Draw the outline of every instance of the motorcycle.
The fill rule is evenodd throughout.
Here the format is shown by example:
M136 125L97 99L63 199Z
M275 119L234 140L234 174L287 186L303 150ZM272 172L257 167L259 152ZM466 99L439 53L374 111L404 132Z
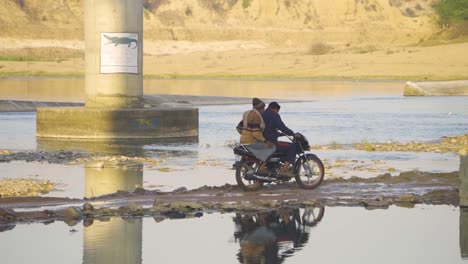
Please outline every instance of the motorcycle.
M292 179L279 174L287 154L274 152L266 161L266 166L267 176L258 172L261 162L248 148L248 146L238 143L232 146L235 155L239 156L241 160L235 165L236 173L236 180L239 187L245 191L255 191L261 188L264 183L276 183L287 182ZM310 150L309 142L306 137L299 133L294 137L290 137L284 134L281 135L286 137L296 146L296 160L292 170L294 177L299 186L304 189L313 189L319 186L324 178L325 170L322 161L314 154L305 152Z

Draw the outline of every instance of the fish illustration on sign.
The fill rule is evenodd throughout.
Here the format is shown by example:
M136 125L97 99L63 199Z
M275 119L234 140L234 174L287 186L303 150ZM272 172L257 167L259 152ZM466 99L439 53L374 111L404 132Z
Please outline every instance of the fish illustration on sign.
M124 37L111 37L107 35L104 34L103 36L109 41L103 45L115 44L114 45L114 46L123 45L128 45L129 49L131 47L132 43L135 43L135 47L131 48L134 49L138 47L138 41L135 39Z

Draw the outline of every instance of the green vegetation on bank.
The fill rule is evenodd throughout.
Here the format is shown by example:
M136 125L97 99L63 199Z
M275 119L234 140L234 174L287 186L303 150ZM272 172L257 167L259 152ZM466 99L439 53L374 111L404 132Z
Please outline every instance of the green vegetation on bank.
M0 78L15 77L84 77L84 73L62 73L64 74L45 72L41 71L37 72L27 71L18 71L14 72L0 72ZM0 68L1 70L1 66L0 64Z
M32 61L42 61L41 59L29 57L22 57L10 56L8 57L4 56L0 56L0 61Z
M439 17L438 23L442 26L447 25L451 26L455 24L460 23L468 22L468 0L440 0L434 4L434 8L436 12Z
M10 61L21 62L26 61L24 62L43 61L51 61L60 62L64 61L69 58L63 58L51 59L32 57L26 57L8 56L0 56L0 61Z

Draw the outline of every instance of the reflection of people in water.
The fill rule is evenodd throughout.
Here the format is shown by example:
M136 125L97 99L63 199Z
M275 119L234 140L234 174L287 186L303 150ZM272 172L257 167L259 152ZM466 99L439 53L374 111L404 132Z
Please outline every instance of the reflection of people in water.
M301 218L299 208L283 209L276 211L266 212L253 215L245 215L237 214L234 220L236 227L235 238L240 241L240 251L238 255L238 259L240 263L248 264L253 263L282 263L286 257L290 256L297 250L303 247L308 241L310 227L318 223L322 219L324 212L324 207L321 208L300 210L304 212Z

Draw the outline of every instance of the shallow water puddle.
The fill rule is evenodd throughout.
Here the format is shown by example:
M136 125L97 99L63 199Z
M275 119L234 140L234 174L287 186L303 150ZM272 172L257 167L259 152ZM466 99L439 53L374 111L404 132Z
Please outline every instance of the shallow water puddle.
M317 207L308 215L304 209L297 210L250 214L220 213L206 214L200 218L181 219L175 220L156 218L136 218L132 219L112 218L105 221L95 221L68 226L62 222L52 223L46 225L38 223L13 226L0 234L0 246L2 250L2 259L8 263L183 263L204 259L203 263L308 263L311 259L318 263L465 263L463 257L468 255L468 213L456 207L448 206L422 206L410 209L393 206L386 210L366 210L362 208L327 207L322 211ZM300 225L297 215L303 221L308 218L308 225Z

